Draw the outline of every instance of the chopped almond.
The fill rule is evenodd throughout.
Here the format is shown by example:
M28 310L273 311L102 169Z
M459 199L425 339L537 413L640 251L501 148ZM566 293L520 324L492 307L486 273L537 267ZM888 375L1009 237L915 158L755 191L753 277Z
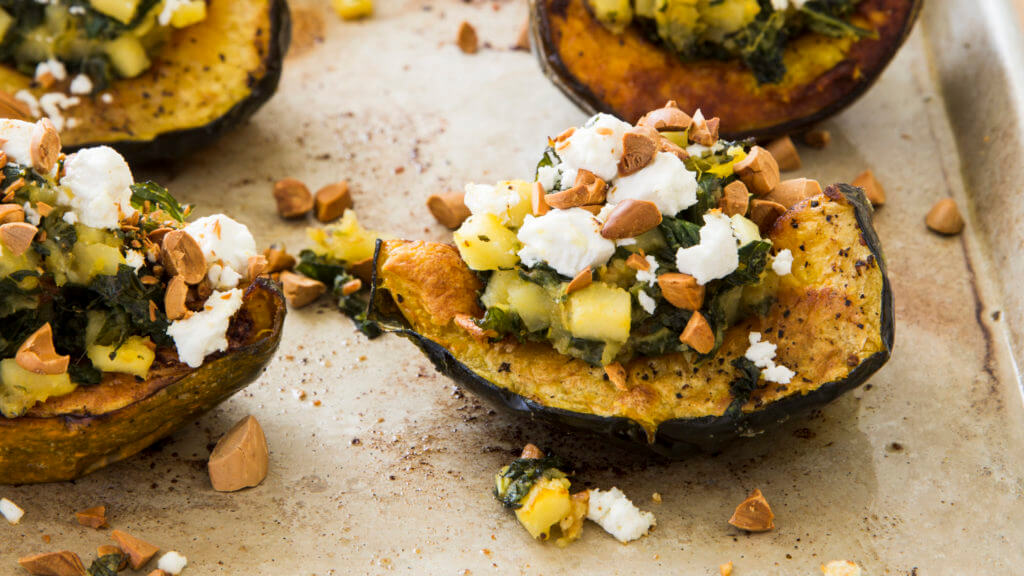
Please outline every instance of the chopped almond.
M300 308L310 304L326 292L326 285L314 279L287 271L283 271L280 276L280 280L283 285L283 292L289 304L295 308Z
M165 313L169 320L178 320L183 319L191 314L187 306L189 291L188 285L181 275L175 275L168 283L164 301Z
M936 203L927 214L926 219L926 224L929 229L940 234L947 235L955 235L960 233L964 227L964 221L955 202L952 198L944 198Z
M25 214L23 209L21 206L14 204L0 204L0 225L10 223L19 223L24 222Z
M863 189L866 197L872 205L876 207L884 205L886 198L884 189L875 177L872 171L869 169L863 172L854 179L851 183L852 185Z
M349 267L350 272L365 283L369 283L372 279L374 270L374 260L371 256L367 258L353 263Z
M262 255L256 255L248 258L247 263L247 273L246 277L250 282L254 280L259 276L265 273L268 265L268 261L266 257Z
M768 503L759 489L755 489L736 509L728 523L745 531L760 532L772 530L774 526L773 521L774 515Z
M3 202L9 202L13 200L17 191L24 187L26 184L24 178L20 177L5 188L3 192L2 199Z
M531 191L531 213L535 216L541 216L547 213L550 208L545 199L546 191L538 181Z
M308 188L301 181L290 178L286 178L275 183L273 193L276 202L279 215L286 219L294 219L303 217L314 208L314 199Z
M72 551L63 551L40 554L19 558L17 563L30 574L38 576L87 576L86 571L79 556Z
M477 341L486 342L493 338L498 338L498 333L493 330L485 330L478 325L470 315L466 314L456 314L454 318L455 324L467 332Z
M759 146L754 146L746 157L734 165L734 172L743 182L751 192L758 196L763 196L771 192L780 181L779 166L769 151Z
M578 206L578 207L587 211L591 213L596 216L603 210L604 206L603 204L593 204L589 205Z
M81 525L96 529L99 529L107 526L107 520L105 514L105 506L96 506L75 513L77 522Z
M638 271L645 271L650 269L650 263L644 256L638 253L631 253L626 260L626 265L631 268Z
M720 576L732 576L734 567L733 566L733 561L728 562L720 565L719 568L720 572Z
M606 365L604 368L609 380L619 390L625 391L627 388L627 373L624 367L620 363L616 362Z
M749 192L745 184L741 180L736 180L725 186L719 206L725 216L741 215L745 215L749 206Z
M689 153L684 149L667 138L663 137L658 141L658 148L660 152L664 152L672 154L681 160L685 160L689 158Z
M567 295L585 288L591 285L593 280L593 273L591 267L588 266L574 277L569 283L566 288L566 293Z
M269 454L265 435L258 421L252 416L247 416L232 427L217 443L210 457L208 464L209 475L214 489L221 492L230 492L259 485L268 474Z
M16 364L25 370L42 375L57 375L66 373L69 365L70 357L58 355L54 346L52 328L48 321L25 340L18 349L15 356Z
M32 121L32 116L31 111L26 103L16 98L11 94L5 91L0 90L0 118L8 118L25 121Z
M795 206L805 200L821 194L822 190L820 185L816 180L805 178L800 178L782 181L768 194L764 196L764 200L775 202L789 209Z
M41 202L36 202L36 211L44 218L48 216L53 212L54 208L48 204Z
M544 453L536 446L533 444L528 444L524 446L519 458L526 459L539 459L544 457Z
M626 199L615 206L607 218L601 230L602 237L609 239L622 239L636 237L658 226L662 220L661 212L653 202L633 199Z
M30 148L30 154L33 168L41 174L49 174L57 163L61 149L61 142L59 134L52 121L48 118L42 118L33 126Z
M798 151L789 136L784 136L768 143L766 148L775 159L781 171L789 171L798 170L802 164Z
M706 289L692 276L684 273L666 273L658 276L657 280L663 296L669 303L678 308L686 310L696 311L700 310L704 302Z
M530 24L528 16L520 26L516 41L513 46L513 50L530 51Z
M544 199L548 205L554 208L563 209L588 205L596 205L604 203L606 198L606 184L604 180L598 177L588 170L580 169L577 174L574 186L566 190L546 195Z
M705 146L712 146L719 140L719 129L720 119L716 117L708 119L696 126L690 131L689 136L690 141Z
M133 570L138 570L144 566L159 551L159 547L140 539L119 530L114 530L111 534L112 539L117 542L121 549L128 555L130 565Z
M361 279L356 278L349 281L342 285L341 288L342 295L347 296L351 295L357 292L362 289L363 284Z
M813 148L820 149L826 148L831 143L831 135L828 130L820 129L814 129L806 132L803 137L804 143Z
M20 256L26 252L30 247L38 231L36 227L30 224L23 222L13 222L0 225L0 242L15 256Z
M315 214L317 219L321 222L330 222L342 216L345 211L353 207L353 202L347 182L343 181L325 186L317 191L314 200Z
M197 241L184 230L173 230L163 234L162 245L162 262L168 273L172 275L181 275L188 285L196 285L206 278L207 272L207 263L202 250Z
M431 195L427 201L427 207L436 220L444 226L453 230L459 228L462 224L471 214L464 202L464 193L460 192L450 192L450 193L438 195L439 194Z
M679 340L701 354L707 354L714 348L715 338L714 334L708 322L700 312L694 311L683 331Z
M267 261L267 266L263 272L271 274L287 270L291 270L296 264L296 259L284 250L284 249L272 248L265 250L263 254Z
M659 136L652 128L638 127L623 133L623 153L618 165L618 176L626 176L636 173L651 163L657 151Z
M675 101L668 101L664 107L649 112L645 115L637 122L637 126L644 126L652 128L659 131L683 131L688 129L692 123L692 118L680 109Z
M457 45L463 53L470 54L475 54L478 50L478 37L475 28L464 20L460 25L457 34Z
M768 232L779 218L786 212L785 206L769 200L753 199L750 203L750 219L757 224L763 237Z

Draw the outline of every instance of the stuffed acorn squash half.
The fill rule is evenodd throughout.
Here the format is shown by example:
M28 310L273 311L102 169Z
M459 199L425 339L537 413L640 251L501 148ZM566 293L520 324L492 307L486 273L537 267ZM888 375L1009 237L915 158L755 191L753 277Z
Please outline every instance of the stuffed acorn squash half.
M861 190L844 184L822 188L809 179L780 180L777 164L766 150L749 143L718 140L715 119L692 118L670 105L651 113L636 127L603 113L550 141L533 181L507 181L492 185L468 184L464 201L472 214L454 234L454 244L389 239L378 243L370 315L415 341L441 371L472 389L520 412L642 444L670 456L699 448L713 451L735 436L754 434L805 409L820 406L862 383L888 360L893 342L893 302L878 238L871 225L872 211ZM657 131L651 127L681 124L685 115L689 129Z
M68 149L106 143L135 161L172 158L198 149L251 116L275 93L290 35L289 11L285 0L55 0L47 2L0 0L0 110L3 116L31 121L46 116L57 126Z
M729 137L771 137L798 131L839 111L864 94L906 40L921 6L922 0L531 0L533 32L544 72L577 104L589 112L607 112L635 122L643 113L672 98L686 110L702 106L707 113L722 117L722 133Z
M279 342L285 313L284 300L276 284L260 274L265 260L256 255L254 239L245 226L221 214L186 222L189 208L180 206L164 189L153 183L135 183L126 161L110 147L88 148L64 157L55 128L47 119L35 124L0 119L0 163L3 173L0 201L0 484L71 480L132 455L202 414L252 381L271 357Z

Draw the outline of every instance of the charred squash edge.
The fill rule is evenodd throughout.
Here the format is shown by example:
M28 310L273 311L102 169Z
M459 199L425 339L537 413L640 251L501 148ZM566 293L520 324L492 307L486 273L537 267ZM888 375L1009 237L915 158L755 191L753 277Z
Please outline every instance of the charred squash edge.
M168 383L143 399L111 412L83 415L69 414L47 417L24 416L13 419L0 418L0 484L23 484L74 480L131 456L194 420L255 380L272 357L280 342L286 310L283 296L277 284L268 278L260 277L246 289L243 309L256 317L252 328L237 326L238 316L229 330L248 329L246 340L224 352L211 357L199 368L194 370L181 365L171 368L182 370L179 377L168 377Z
M882 293L880 317L881 338L884 349L863 360L843 379L825 383L806 395L788 397L752 412L742 412L737 416L710 416L698 418L668 420L660 424L652 442L640 424L624 417L607 417L546 406L496 385L470 370L442 346L410 329L403 319L396 321L395 316L380 309L389 305L389 296L377 292L377 269L375 265L368 317L378 322L382 328L409 339L421 349L439 371L472 391L505 408L551 423L611 437L624 444L641 445L658 454L674 458L682 457L696 450L708 452L718 451L730 441L741 435L753 435L803 412L825 405L844 393L864 383L889 360L893 346L895 325L892 292L878 236L872 225L872 209L862 190L845 184L834 187L854 208L855 217L863 239L878 262L882 275ZM374 257L375 264L379 258L382 242L378 241Z

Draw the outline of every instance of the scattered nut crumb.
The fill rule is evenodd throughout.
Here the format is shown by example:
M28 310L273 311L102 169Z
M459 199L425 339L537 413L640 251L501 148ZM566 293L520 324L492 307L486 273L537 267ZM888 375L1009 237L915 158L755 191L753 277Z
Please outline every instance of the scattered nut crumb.
M154 555L159 551L159 547L140 539L119 530L114 530L111 534L112 539L117 542L121 549L128 555L130 564L133 570L138 570L151 560Z
M723 576L731 576L733 572L733 561L728 562L720 565L719 567L720 575Z
M828 147L831 141L831 135L828 130L820 129L814 129L806 132L803 137L804 143L813 148L822 149Z
M947 235L955 235L960 233L964 227L964 221L955 202L952 198L944 198L936 203L927 214L926 219L926 224L929 229L940 234Z
M289 219L301 218L314 208L314 199L308 188L300 181L290 178L286 178L275 183L273 193L277 206L278 213L282 218Z
M863 172L854 179L851 184L864 190L865 196L873 206L878 207L884 205L886 198L885 191L872 172L869 168Z
M768 503L759 489L755 489L750 494L737 508L728 523L745 531L760 532L772 530L774 526L773 521L774 515Z
M457 35L457 43L461 51L467 54L475 54L478 50L478 37L474 27L464 20L459 27Z
M662 501L662 495L658 492L654 492L652 495L652 500L656 503L661 503Z
M81 525L96 529L99 529L107 526L107 520L105 514L105 506L102 505L82 510L75 513L77 522Z
M221 492L230 492L259 485L266 477L269 469L269 453L265 435L258 421L252 416L247 416L238 422L217 442L208 462L208 470L213 488Z

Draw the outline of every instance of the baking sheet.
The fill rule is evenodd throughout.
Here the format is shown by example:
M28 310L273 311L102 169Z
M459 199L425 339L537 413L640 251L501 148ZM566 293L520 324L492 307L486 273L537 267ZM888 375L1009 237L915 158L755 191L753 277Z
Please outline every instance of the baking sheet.
M390 336L369 342L327 303L290 313L280 353L258 381L210 414L136 457L71 484L0 488L28 512L19 526L0 525L0 574L17 574L16 557L65 548L89 557L110 535L76 525L73 511L105 503L112 526L189 556L188 574L558 574L717 574L717 565L732 560L738 575L816 574L821 563L840 558L858 561L869 574L1012 574L1024 561L1024 414L1015 364L1024 354L1024 258L1024 204L1021 194L1019 19L1009 1L928 0L919 27L874 89L856 105L825 125L834 141L827 151L802 150L806 176L829 182L851 179L869 166L888 190L888 203L875 216L893 283L897 316L895 357L870 383L818 412L714 455L673 462L642 456L497 412L438 375L410 343ZM272 181L292 175L315 187L344 178L353 185L357 211L365 224L415 238L446 239L422 203L433 192L530 173L548 137L585 119L542 75L532 55L509 50L527 10L523 2L377 0L377 16L362 23L342 23L318 0L293 0L296 40L279 93L251 124L188 159L136 175L157 178L204 213L228 211L251 226L262 244L284 240L295 251L304 245L303 225L278 220L270 193ZM590 523L581 541L564 550L534 542L490 496L492 474L529 440L576 462L580 480L602 488L617 485L658 519L657 529L645 539L623 546ZM271 473L260 487L233 495L211 491L204 464L216 439L246 413L258 416L271 448ZM733 508L753 487L762 489L777 514L774 532L747 536L725 524ZM934 200L954 196L969 221L964 236L945 239L926 232L922 218ZM487 46L475 56L462 55L452 43L460 21L473 22Z

